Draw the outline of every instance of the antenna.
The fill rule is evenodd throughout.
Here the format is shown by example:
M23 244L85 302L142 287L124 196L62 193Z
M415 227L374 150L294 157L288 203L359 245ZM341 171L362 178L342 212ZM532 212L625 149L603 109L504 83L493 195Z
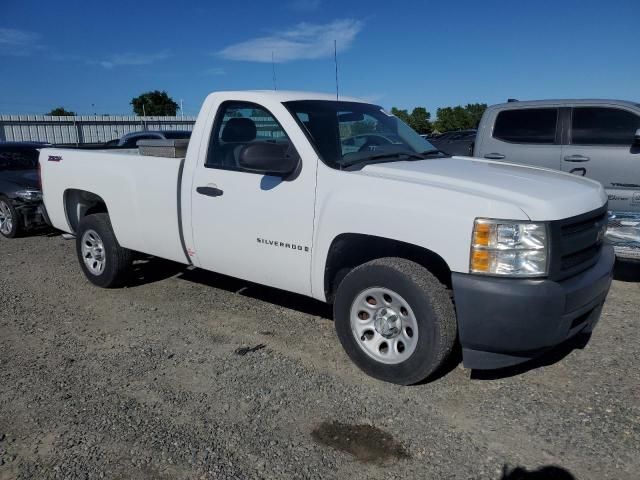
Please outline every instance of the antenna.
M338 101L339 89L338 76L338 72L337 51L337 42L334 38L334 56L335 72L336 92L336 101Z
M276 75L275 64L274 57L274 53L272 50L272 63L273 81L273 86L274 90L277 90Z

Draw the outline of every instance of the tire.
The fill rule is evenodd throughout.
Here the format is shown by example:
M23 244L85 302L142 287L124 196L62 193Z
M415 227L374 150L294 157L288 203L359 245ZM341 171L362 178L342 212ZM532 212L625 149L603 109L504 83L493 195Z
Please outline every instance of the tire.
M427 378L439 369L451 353L456 343L457 331L456 317L452 301L445 287L426 269L417 263L402 258L381 258L361 265L348 273L338 287L334 305L334 315L336 331L343 348L355 364L370 376L388 382L404 385L414 384Z
M21 219L11 200L5 196L0 196L0 234L6 238L15 238L20 236L22 230Z
M87 279L95 285L104 288L114 288L124 285L129 277L133 258L132 251L121 247L116 238L107 213L98 213L84 217L79 224L76 237L76 247L79 263Z

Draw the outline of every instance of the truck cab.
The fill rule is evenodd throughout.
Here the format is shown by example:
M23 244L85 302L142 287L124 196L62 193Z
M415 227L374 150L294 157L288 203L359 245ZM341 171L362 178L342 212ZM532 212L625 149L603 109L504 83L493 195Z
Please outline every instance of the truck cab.
M545 100L541 101L514 101L488 107L480 123L474 147L474 156L499 161L550 168L593 179L601 183L608 193L609 208L612 214L608 235L609 240L614 244L617 256L625 258L640 259L640 103L616 100Z

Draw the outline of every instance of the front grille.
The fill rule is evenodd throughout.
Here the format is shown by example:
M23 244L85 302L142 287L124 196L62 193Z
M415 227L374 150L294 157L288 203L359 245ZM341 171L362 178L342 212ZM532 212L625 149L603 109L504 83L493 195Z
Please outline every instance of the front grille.
M571 218L550 222L550 262L549 275L551 279L559 280L573 276L587 269L596 263L602 248L604 230L607 220L607 211L605 206L597 210Z

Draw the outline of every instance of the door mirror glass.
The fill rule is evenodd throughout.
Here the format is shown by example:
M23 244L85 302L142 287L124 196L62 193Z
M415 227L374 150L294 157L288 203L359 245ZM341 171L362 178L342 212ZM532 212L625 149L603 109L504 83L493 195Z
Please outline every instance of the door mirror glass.
M288 142L274 143L276 142L255 142L246 145L240 150L238 162L240 167L245 170L257 173L268 174L280 176L287 176L293 173L298 167L300 160L299 156L291 144Z

